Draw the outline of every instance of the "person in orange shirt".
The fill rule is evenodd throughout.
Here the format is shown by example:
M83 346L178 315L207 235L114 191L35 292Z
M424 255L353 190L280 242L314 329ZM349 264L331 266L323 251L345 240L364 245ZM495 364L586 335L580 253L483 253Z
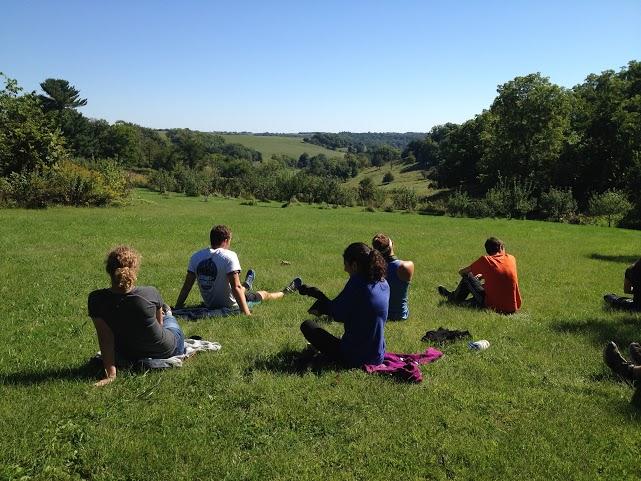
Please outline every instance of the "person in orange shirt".
M452 302L459 303L465 302L469 295L472 295L472 305L489 308L501 313L510 314L519 310L522 302L519 289L516 262L514 256L506 253L504 244L499 238L489 237L485 243L486 255L479 258L470 265L459 270L462 279L455 291L451 292L442 286L438 286L438 292Z

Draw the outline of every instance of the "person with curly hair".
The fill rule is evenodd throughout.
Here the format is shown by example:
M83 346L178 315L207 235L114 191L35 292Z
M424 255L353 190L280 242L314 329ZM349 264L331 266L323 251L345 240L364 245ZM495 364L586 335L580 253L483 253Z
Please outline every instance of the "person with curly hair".
M300 327L304 336L311 345L329 358L348 367L357 367L366 364L381 364L385 353L384 327L388 316L390 289L386 279L386 262L379 252L363 243L351 243L343 253L344 270L348 273L349 279L340 294L333 300L328 299L319 289L305 285L300 286L299 293L317 299L310 312L328 315L344 325L344 334L340 339L330 333L311 320L304 321Z
M95 385L103 386L113 381L116 377L116 360L135 361L146 358L164 359L183 354L185 350L183 332L156 288L149 286L136 286L141 257L133 248L122 245L110 250L106 259L106 270L110 278L110 287L90 292L88 299L88 312L95 326L106 376Z

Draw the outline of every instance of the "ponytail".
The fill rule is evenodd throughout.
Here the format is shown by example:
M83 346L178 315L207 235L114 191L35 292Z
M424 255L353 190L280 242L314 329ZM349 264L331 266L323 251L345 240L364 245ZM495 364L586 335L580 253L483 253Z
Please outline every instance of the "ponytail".
M385 278L387 273L387 264L383 256L375 249L371 249L368 256L369 258L369 274L368 279L372 282L377 282Z

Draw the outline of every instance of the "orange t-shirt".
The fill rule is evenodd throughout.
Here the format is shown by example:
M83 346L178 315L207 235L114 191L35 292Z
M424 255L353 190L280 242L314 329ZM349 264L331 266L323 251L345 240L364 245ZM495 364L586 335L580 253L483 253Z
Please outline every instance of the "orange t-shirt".
M474 275L481 274L485 280L484 288L485 290L485 306L503 313L512 313L517 311L521 306L521 298L519 290L516 263L514 256L504 253L497 253L499 254L482 256L471 265L471 270Z

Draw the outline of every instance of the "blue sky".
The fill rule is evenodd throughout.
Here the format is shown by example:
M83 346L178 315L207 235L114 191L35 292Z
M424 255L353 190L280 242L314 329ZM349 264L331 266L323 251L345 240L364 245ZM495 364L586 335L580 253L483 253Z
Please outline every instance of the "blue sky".
M128 121L152 128L184 127L207 131L297 132L302 131L428 131L432 126L446 122L463 122L489 106L496 95L496 87L520 75L539 72L566 88L582 82L588 74L624 67L630 60L641 60L641 1L480 1L474 2L390 1L178 1L50 1L4 0L0 20L0 70L29 90L39 90L39 83L47 77L68 79L89 102L81 111L89 117Z

